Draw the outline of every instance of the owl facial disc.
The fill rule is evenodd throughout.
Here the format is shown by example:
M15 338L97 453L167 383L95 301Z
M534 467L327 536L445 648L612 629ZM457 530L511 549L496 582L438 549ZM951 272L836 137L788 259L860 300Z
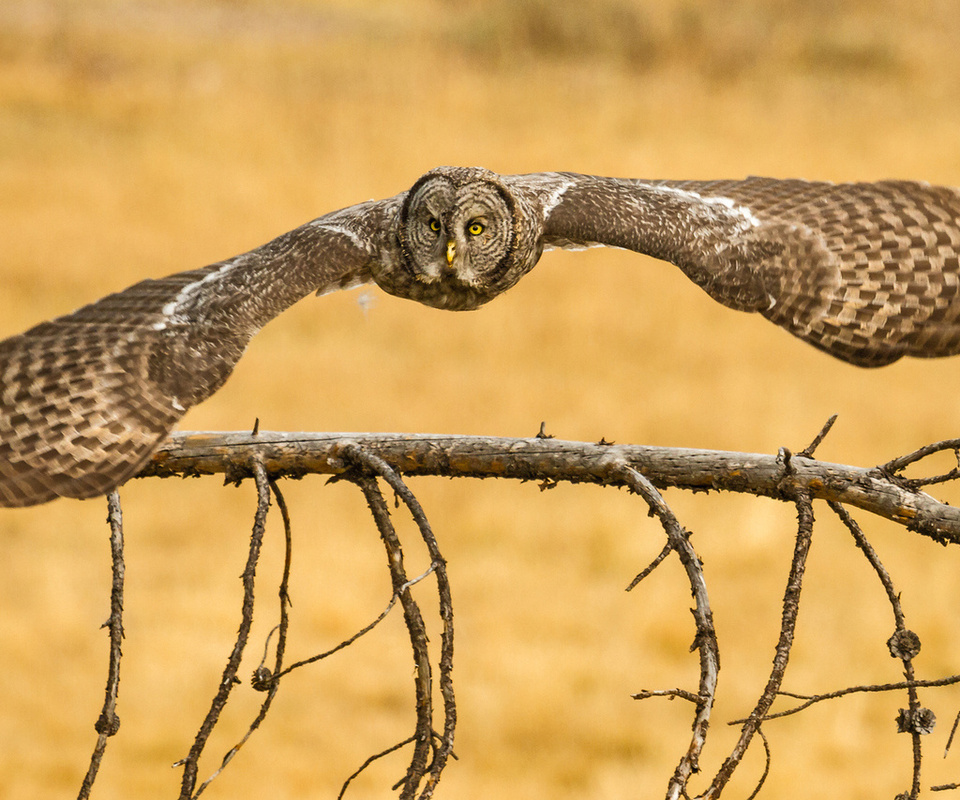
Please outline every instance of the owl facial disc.
M441 167L426 174L417 181L408 193L403 203L398 234L402 274L389 276L380 286L390 292L415 297L421 302L446 309L475 308L505 290L504 280L515 262L520 221L514 199L497 175L482 168Z

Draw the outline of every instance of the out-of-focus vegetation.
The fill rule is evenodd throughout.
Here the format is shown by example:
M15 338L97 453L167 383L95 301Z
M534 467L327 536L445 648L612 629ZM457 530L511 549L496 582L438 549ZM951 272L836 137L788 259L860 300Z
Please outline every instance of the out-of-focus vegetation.
M361 200L396 194L437 163L480 164L505 173L560 169L634 177L700 178L768 174L841 180L906 177L960 185L960 7L951 2L530 2L410 0L405 2L4 1L0 6L0 337L144 278L200 266L248 249L315 216ZM262 332L223 391L184 419L186 429L260 429L391 430L531 435L540 427L565 438L766 451L805 446L832 412L841 415L820 455L868 465L959 431L960 360L903 363L871 373L835 362L763 322L717 306L670 267L631 253L551 253L511 292L475 314L442 313L369 291L305 300ZM665 566L631 596L621 590L661 547L660 534L634 498L601 490L422 481L418 486L450 564L458 626L459 754L441 783L441 797L623 797L660 792L688 733L688 708L628 699L639 688L692 685L690 601L676 566ZM118 736L111 744L96 797L174 795L181 758L212 694L238 620L239 580L254 494L205 481L133 483L123 490L128 544L127 633ZM0 513L0 776L3 800L67 795L78 787L93 740L105 669L109 578L104 503L60 501L45 507ZM207 794L233 798L329 795L366 756L408 734L410 660L398 622L344 655L285 682L271 718ZM763 682L779 621L778 599L791 548L792 512L769 501L670 496L706 560L722 647L721 701L704 767L709 772L732 740L719 722L745 714ZM388 577L357 491L309 479L286 487L297 534L291 657L319 652L368 622L388 600ZM900 678L883 644L893 628L880 591L838 527L828 524L818 533L788 688L803 691ZM911 758L892 728L898 698L850 698L766 728L775 749L768 796L790 796L814 776L844 798L891 796L904 789ZM917 666L929 676L958 670L954 556L889 525L873 533L925 645ZM233 745L260 699L249 694L228 716L213 751ZM354 797L382 797L402 767L383 761L357 785ZM277 574L281 544L274 528L262 572L265 587ZM955 781L958 765L929 760L930 783ZM273 623L266 604L256 619L260 642Z

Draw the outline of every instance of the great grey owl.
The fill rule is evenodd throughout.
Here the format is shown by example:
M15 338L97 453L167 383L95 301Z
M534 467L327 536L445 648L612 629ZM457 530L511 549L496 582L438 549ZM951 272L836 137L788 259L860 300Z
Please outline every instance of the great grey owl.
M186 411L221 388L255 332L300 298L375 281L384 291L442 309L475 309L511 287L536 264L544 249L604 245L629 249L672 262L714 299L734 309L756 312L830 354L859 366L884 366L903 356L945 356L960 352L960 194L957 190L904 181L838 184L759 178L719 181L647 181L558 173L501 176L481 168L440 167L422 176L407 193L329 213L240 256L200 269L142 282L0 343L0 506L29 506L61 496L88 497L106 493L138 471Z

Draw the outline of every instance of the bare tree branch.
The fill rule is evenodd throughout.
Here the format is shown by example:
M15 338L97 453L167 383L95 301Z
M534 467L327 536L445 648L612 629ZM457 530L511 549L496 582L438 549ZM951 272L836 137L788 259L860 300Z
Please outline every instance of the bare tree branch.
M769 677L751 714L740 721L740 738L699 798L719 798L757 735L766 753L764 771L750 797L757 796L771 769L771 753L762 725L821 701L854 692L906 690L908 702L897 717L898 730L911 735L913 762L911 790L899 797L915 800L920 792L921 736L933 730L935 714L920 704L917 688L954 684L959 676L924 682L917 679L912 661L921 648L918 636L909 629L893 580L847 506L859 507L944 543L960 543L960 509L941 503L921 490L924 486L960 478L960 467L929 477L905 477L902 471L922 472L924 458L950 450L960 460L960 440L942 441L870 469L818 461L811 456L834 422L832 417L808 447L796 456L784 447L775 455L619 445L603 440L593 444L556 440L543 432L530 439L416 435L268 433L240 434L177 434L161 449L140 476L189 476L220 473L232 484L253 476L257 483L258 503L244 583L244 602L240 632L213 704L185 761L182 798L195 798L219 774L265 717L283 674L338 652L377 625L399 600L403 608L415 662L416 727L412 737L371 757L343 784L343 791L373 761L411 742L414 750L403 778L396 785L403 800L430 799L452 750L457 716L452 680L453 612L445 561L422 508L400 474L482 478L496 477L538 482L542 490L566 482L622 487L642 496L652 516L657 516L668 541L659 554L628 586L632 590L674 551L682 561L694 599L696 633L691 650L698 650L700 666L699 690L667 689L640 691L634 698L679 697L695 705L691 739L669 781L666 796L674 800L690 798L690 780L699 770L717 690L719 647L702 564L685 530L660 493L664 487L749 493L796 504L798 516L794 553L783 597L780 633ZM364 494L387 553L393 594L385 610L370 624L334 648L285 667L287 583L291 550L290 516L275 480L280 476L299 478L314 472L356 482ZM824 499L845 525L882 584L894 616L894 632L887 642L891 654L902 662L906 680L895 684L860 686L808 697L781 690L793 643L804 573L812 537L814 499ZM226 754L219 769L193 794L197 760L232 687L252 618L254 574L272 489L282 512L286 537L286 562L280 588L280 622L267 638L263 660L254 673L253 688L268 692L259 713L242 740ZM433 669L424 620L410 589L430 574L436 575L442 630L438 681L445 709L442 734L434 730ZM386 481L409 511L429 552L431 564L419 578L407 579L401 544L378 480ZM806 700L794 709L771 714L772 703L780 695ZM274 632L279 634L272 671L265 663Z
M723 490L777 498L794 498L800 494L854 506L894 521L943 543L960 543L960 508L949 506L910 486L892 472L905 464L900 458L879 468L865 468L818 461L797 454L789 458L789 471L782 456L691 449L585 443L542 438L516 439L416 434L337 434L259 432L255 437L248 433L175 433L138 476L182 477L223 473L229 482L251 477L253 460L260 457L271 476L301 477L309 473L340 475L350 467L343 450L353 444L383 459L401 474L485 478L494 477L553 482L563 481L626 485L622 478L610 474L609 463L621 460L646 476L656 488L675 487L693 490ZM954 449L948 442L941 449ZM924 454L938 451L924 448Z

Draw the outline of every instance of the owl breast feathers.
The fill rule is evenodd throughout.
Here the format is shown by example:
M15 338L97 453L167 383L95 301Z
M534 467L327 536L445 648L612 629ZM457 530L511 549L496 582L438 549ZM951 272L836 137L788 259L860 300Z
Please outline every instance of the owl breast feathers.
M510 288L537 263L544 249L604 245L628 249L673 263L715 300L734 309L756 312L829 354L862 367L882 366L905 356L932 357L960 353L960 195L957 190L904 181L839 184L763 178L717 181L650 181L558 173L501 176L481 168L440 167L422 176L409 191L383 201L371 201L324 215L249 252L211 266L141 283L0 342L0 506L29 506L61 496L88 497L107 493L138 471L187 410L221 388L254 334L267 322L302 297L374 282L391 294L449 310L475 309Z

